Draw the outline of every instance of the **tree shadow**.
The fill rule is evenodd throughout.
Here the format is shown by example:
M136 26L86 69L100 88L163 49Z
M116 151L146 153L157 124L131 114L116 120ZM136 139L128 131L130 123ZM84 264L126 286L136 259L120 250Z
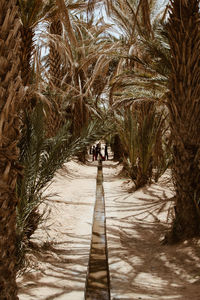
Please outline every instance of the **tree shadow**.
M28 255L29 260L32 261L32 265L26 273L18 279L19 295L20 300L40 300L59 299L68 300L83 299L89 258L92 224L92 215L95 198L96 176L97 169L94 166L89 173L84 171L87 166L80 166L73 162L58 172L55 178L55 183L46 191L54 194L48 200L48 204L51 209L51 217L44 223L40 225L32 240L34 246ZM54 191L58 192L55 195Z
M126 189L121 184L116 176L112 191L108 182L104 183L105 188L106 216L110 278L112 300L135 299L174 299L195 300L200 299L200 240L194 239L172 246L162 245L161 240L169 228L170 224L170 217L168 213L170 206L173 213L173 194L163 185L159 183L144 188L131 194L127 194Z
M57 299L78 299L75 297L83 298L88 265L89 253L88 241L90 241L90 235L84 236L68 234L66 241L45 243L39 246L36 243L32 250L32 254L37 262L35 268L24 274L19 283L19 299L40 299L44 300Z

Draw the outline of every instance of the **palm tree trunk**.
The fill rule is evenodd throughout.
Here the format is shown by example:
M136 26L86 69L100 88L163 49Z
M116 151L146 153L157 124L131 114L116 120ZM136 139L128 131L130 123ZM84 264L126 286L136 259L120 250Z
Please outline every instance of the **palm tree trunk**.
M125 155L126 155L125 151L124 151L122 143L119 135L117 133L113 138L113 143L111 143L111 148L113 152L113 160L116 161L122 162L124 154Z
M20 127L19 112L20 106L23 96L23 90L20 76L19 75L20 64L19 53L21 39L19 32L20 24L18 17L18 12L15 0L1 0L0 5L0 34L1 38L0 57L0 298L5 300L10 299L14 300L19 298L17 297L16 274L16 250L15 246L16 242L16 209L17 201L15 188L17 177L20 172L20 167L17 162L19 153L17 145L20 137Z
M21 25L21 31L22 43L21 50L22 48L21 55L21 75L23 82L24 86L27 85L29 85L31 82L31 77L32 73L31 66L31 60L32 52L34 48L33 44L34 34L33 29L25 26Z
M60 85L62 78L62 72L61 68L62 62L61 56L59 52L56 48L54 43L50 42L49 65L50 66L49 70L51 81L56 87L60 87ZM49 28L49 30L51 34L61 36L62 34L62 25L59 19L58 20L58 16L57 16L53 18Z
M199 98L200 92L200 26L199 22L200 18L198 4L199 6L199 0L173 0L171 3L171 12L168 27L169 40L171 49L171 59L172 71L169 83L169 90L168 105L170 117L170 124L173 143L173 158L174 162L173 171L173 175L175 184L176 200L176 214L171 233L168 237L172 242L199 235L200 231L200 212L199 208L200 194L200 170L199 166L200 152L200 102Z
M61 85L61 82L63 78L62 61L61 55L60 54L55 45L56 44L51 41L49 43L49 65L50 85L51 91L56 91L56 88L60 89ZM55 95L54 93L54 100L52 101L52 105L50 110L48 106L47 119L47 137L51 137L55 136L58 131L63 124L64 123L64 119L62 111L62 98L59 94ZM50 34L60 36L61 38L62 32L62 25L59 19L59 15L55 15L57 16L52 17L50 26L49 27Z

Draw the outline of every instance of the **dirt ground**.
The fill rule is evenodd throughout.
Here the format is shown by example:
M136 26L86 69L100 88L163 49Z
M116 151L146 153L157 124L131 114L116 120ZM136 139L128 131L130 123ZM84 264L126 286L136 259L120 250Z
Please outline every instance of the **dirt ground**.
M161 241L170 225L169 207L173 205L173 190L168 171L163 175L159 182L134 192L130 192L131 182L126 178L119 176L121 166L111 161L104 161L103 165L104 187L105 195L107 235L111 294L111 300L160 299L172 299L195 300L200 299L200 240L195 239L173 246L162 245ZM48 219L42 224L33 237L35 249L28 254L30 265L27 273L18 277L19 295L20 300L83 300L89 255L93 213L95 198L97 163L93 162L83 165L76 162L69 162L58 173L46 193L54 194L47 203L51 210Z

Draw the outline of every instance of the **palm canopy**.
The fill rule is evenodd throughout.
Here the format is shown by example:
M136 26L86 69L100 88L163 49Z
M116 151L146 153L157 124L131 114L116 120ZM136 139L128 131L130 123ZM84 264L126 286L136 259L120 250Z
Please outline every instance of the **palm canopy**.
M155 7L156 1L150 1L148 6L149 22L145 24L141 8L144 3L132 1L132 9L128 11L130 15L127 22L125 13L127 6L123 14L120 14L121 6L119 10L119 3L110 14L114 13L114 16L118 19L120 24L123 23L122 28L127 28L121 33L120 46L116 55L118 58L118 65L111 81L112 88L110 94L111 102L121 101L129 101L139 99L150 99L161 100L166 98L168 77L170 73L170 57L169 46L165 22L163 21L166 15L166 11L155 16L156 6ZM134 24L134 33L133 28L129 22L130 18ZM126 5L130 6L130 1Z
M41 0L19 0L20 12L22 22L24 27L31 28L35 27L35 26L47 16L47 14L49 14L51 10L55 9L55 0L45 0L47 1Z
M72 94L74 98L87 98L87 102L91 104L101 95L108 79L106 74L108 74L110 61L112 60L112 56L110 54L112 49L116 48L108 36L104 35L105 29L110 27L99 20L96 24L92 18L88 23L84 16L71 16L71 28L75 41L75 42L71 40L68 28L67 29L63 23L63 37L52 34L48 34L48 40L53 43L59 54L62 58L63 75L61 79L62 92L70 99ZM47 77L49 77L47 68Z
M170 71L170 56L165 23L163 21L167 12L160 13L155 17L156 5L156 1L107 1L109 14L117 23L120 28L119 41L119 46L115 53L116 65L110 83L110 104L115 113L118 131L121 141L125 149L125 155L124 159L125 165L135 182L137 188L147 183L152 176L152 168L154 167L155 174L154 174L156 181L168 165L169 158L169 154L165 153L165 134L167 127L166 116L167 110L163 108L168 90L167 82ZM148 109L151 103L151 110Z

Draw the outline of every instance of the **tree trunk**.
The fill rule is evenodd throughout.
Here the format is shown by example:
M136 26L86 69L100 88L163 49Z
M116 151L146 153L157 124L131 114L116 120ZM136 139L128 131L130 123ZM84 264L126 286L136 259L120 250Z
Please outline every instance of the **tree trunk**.
M169 40L171 49L171 62L172 70L169 85L169 90L168 105L170 117L170 123L173 145L173 174L176 196L175 217L171 233L168 235L171 242L200 235L200 211L199 207L200 195L200 170L199 166L200 152L200 75L200 18L198 4L199 0L173 0L171 3L171 10L168 27Z
M50 40L49 47L49 69L50 79L54 86L59 87L61 86L62 76L62 67L61 69L62 63L62 59L60 54L56 47L56 40L54 43L51 41ZM59 19L58 20L59 16L57 15L50 21L52 21L49 27L50 34L57 35L61 37L62 33L62 25Z
M0 0L0 35L1 39L0 46L0 298L6 300L13 300L18 299L17 295L16 276L16 210L17 200L15 187L18 174L20 173L20 167L17 162L19 153L17 145L20 137L20 126L19 113L20 105L24 95L21 80L19 76L20 62L19 50L21 40L19 31L20 25L17 12L16 0Z
M21 25L21 31L22 43L21 50L22 48L21 55L21 66L20 64L21 70L21 75L24 86L29 85L31 85L30 84L32 80L31 76L32 76L31 58L34 47L33 42L34 37L34 33L32 28Z
M127 155L124 150L119 136L117 133L113 138L113 142L111 144L111 148L113 152L113 160L116 161L122 162L124 154L126 157Z
M57 49L56 44L56 38L53 43L50 39L49 46L49 75L50 80L49 84L51 96L50 99L52 99L51 108L47 107L47 126L46 124L47 137L52 137L56 135L64 123L64 117L62 109L62 99L61 95L59 95L58 91L61 86L61 82L63 78L62 61L61 55ZM50 26L49 27L49 32L56 37L59 36L61 37L62 33L62 25L59 19L59 15L55 15L57 16L52 17Z

